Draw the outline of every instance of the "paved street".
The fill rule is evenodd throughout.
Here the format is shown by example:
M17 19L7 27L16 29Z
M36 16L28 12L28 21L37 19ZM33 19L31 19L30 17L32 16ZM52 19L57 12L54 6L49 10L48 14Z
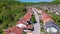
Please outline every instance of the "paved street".
M40 31L40 22L39 17L37 13L34 9L32 9L34 13L35 17L35 18L37 22L38 23L34 24L34 29L33 34L41 34Z

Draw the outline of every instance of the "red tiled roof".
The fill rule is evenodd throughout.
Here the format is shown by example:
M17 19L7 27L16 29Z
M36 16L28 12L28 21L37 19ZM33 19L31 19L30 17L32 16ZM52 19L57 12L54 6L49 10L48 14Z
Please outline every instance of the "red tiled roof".
M17 23L17 24L24 23L22 24L27 23L27 21L29 21L31 19L32 13L30 8L29 10L24 16L21 21L20 19ZM23 28L19 28L16 26L13 27L9 29L5 32L6 34L13 33L18 34L22 34L22 33L24 29ZM30 27L30 26L29 25L29 27Z
M45 23L48 19L48 21L52 20L53 22L53 20L46 12L42 11L41 12L40 14L42 15L42 19Z
M13 33L18 34L22 34L23 30L23 28L13 27L12 28L7 30L6 33L7 34Z

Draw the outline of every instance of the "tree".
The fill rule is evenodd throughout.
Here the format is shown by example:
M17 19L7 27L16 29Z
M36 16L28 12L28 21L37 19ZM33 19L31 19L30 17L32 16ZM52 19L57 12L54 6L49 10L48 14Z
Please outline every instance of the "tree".
M25 4L16 0L0 0L0 25L1 23L0 27L1 25L0 30L0 34L2 34L3 33L3 29L7 29L5 28L11 27L16 24L17 20L22 17L25 13L24 11L26 11L26 9L24 5Z

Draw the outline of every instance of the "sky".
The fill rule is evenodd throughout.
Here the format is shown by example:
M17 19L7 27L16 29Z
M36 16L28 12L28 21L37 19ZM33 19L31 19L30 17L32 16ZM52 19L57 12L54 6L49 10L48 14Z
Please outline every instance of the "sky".
M50 2L54 0L20 0L18 1L27 2Z

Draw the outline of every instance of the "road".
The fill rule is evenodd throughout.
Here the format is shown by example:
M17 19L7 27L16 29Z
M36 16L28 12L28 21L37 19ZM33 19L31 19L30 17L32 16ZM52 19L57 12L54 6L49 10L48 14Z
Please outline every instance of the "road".
M37 22L38 23L34 24L34 29L33 34L41 34L40 29L41 29L40 26L41 28L40 23L39 17L37 13L34 9L33 7L32 9L34 13L35 18Z
M44 27L47 27L48 26L49 27L49 30L48 31L49 31L49 34L57 34L57 33L59 34L58 32L60 31L57 31L57 30L60 30L60 28L56 24L54 24L53 19L52 22L50 23L50 26L49 26L49 24L47 26ZM42 14L42 18L44 18L44 16L46 16L49 17L48 19L50 19L51 17L49 17L49 15L47 13L44 13L44 12L37 10L35 7L35 11ZM35 14L36 18L38 17L36 15L38 14ZM47 22L46 20L43 20ZM51 28L50 26L52 26ZM51 21L51 20L48 20ZM45 17L46 18L46 17ZM49 23L49 22L48 22ZM46 23L45 23L46 24ZM52 25L51 25L52 24Z

